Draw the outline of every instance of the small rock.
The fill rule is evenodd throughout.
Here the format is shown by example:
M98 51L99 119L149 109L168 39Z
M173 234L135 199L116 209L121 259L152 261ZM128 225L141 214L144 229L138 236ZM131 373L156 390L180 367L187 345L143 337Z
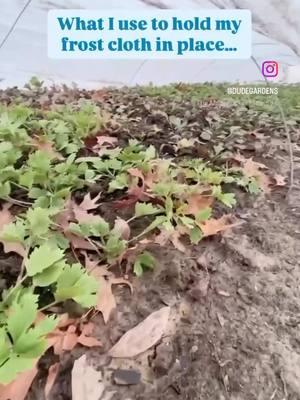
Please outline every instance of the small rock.
M212 134L211 132L206 130L207 131L203 131L200 136L201 138L202 139L206 141L207 141L211 140Z
M198 350L198 346L194 345L193 347L192 345L191 352L192 353L196 353Z
M224 297L230 297L230 293L227 292L222 290L217 290L217 294L218 294Z
M141 374L139 371L130 369L129 370L123 369L119 369L114 372L113 377L114 382L118 385L135 385L139 383L141 379Z

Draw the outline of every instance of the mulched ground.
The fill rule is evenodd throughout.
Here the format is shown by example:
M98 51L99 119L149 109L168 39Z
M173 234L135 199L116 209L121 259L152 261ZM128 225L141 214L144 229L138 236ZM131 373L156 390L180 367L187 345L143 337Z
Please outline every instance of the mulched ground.
M133 296L126 288L116 288L118 307L106 327L100 316L96 318L97 335L103 343L103 348L89 350L80 348L64 357L59 375L51 393L50 399L63 400L71 399L71 371L74 360L85 352L94 366L101 370L108 394L101 399L163 400L295 400L300 398L300 188L300 119L296 116L288 121L292 137L295 162L293 187L287 197L289 184L266 195L251 197L246 193L238 192L238 205L234 213L245 222L230 232L203 241L197 246L189 246L185 255L172 247L152 247L159 264L154 272L148 272L140 279L135 279ZM54 104L75 103L80 105L81 98L92 99L111 115L114 120L106 127L106 133L116 136L125 143L129 138L136 138L148 144L154 144L161 154L167 157L199 157L219 163L237 151L263 162L271 169L288 178L290 174L288 147L282 121L278 114L264 111L250 104L226 101L189 99L188 93L178 96L147 96L139 89L125 89L119 91L115 90L90 92L67 89L60 91L41 91L35 94L12 89L0 93L0 102L10 102L16 99L38 107L47 108ZM173 332L147 353L133 360L113 360L106 355L107 350L128 330L164 304L172 306L174 327ZM50 357L46 356L40 362L40 371L27 398L31 400L43 400L45 379ZM116 385L115 372L119 368L140 371L142 378L136 385ZM181 138L196 138L199 142L194 146L177 150L176 145ZM5 279L8 272L6 261L0 258L1 279Z

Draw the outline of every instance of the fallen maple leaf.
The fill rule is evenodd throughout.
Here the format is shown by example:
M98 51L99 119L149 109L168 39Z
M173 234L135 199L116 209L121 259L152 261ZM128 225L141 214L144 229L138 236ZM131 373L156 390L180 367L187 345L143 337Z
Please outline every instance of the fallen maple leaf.
M104 136L97 136L97 144L99 148L105 144L110 145L108 146L113 147L118 141L119 140L115 137L108 136L102 135Z
M74 324L72 319L68 321L64 321L65 326L63 327L60 325L52 332L47 337L49 347L53 347L55 354L59 355L66 351L72 351L77 344L81 344L86 347L97 347L102 345L100 341L95 338L87 336L90 335L95 324L89 322L88 327L82 326L78 328L78 320ZM78 334L78 330L82 331ZM69 321L71 324L67 325ZM66 327L68 329L62 329Z
M143 321L135 327L124 334L114 346L109 350L109 355L116 358L127 358L134 357L144 352L156 344L161 339L165 332L167 327L170 313L170 307L164 307L159 310L152 313Z
M76 220L80 223L94 223L101 222L102 220L100 216L92 214L93 213L88 213L88 210L90 210L93 208L84 208L74 202L72 202L72 209ZM92 207L96 209L97 205L92 206L92 205L87 198L85 203L86 207ZM90 201L93 202L94 199Z
M187 198L187 206L185 212L186 214L190 214L195 215L201 210L211 206L213 204L213 200L214 200L212 196L205 196L201 194L193 194Z
M140 170L137 168L129 168L127 171L131 176L140 178L143 182L144 180L144 175L141 170Z
M31 386L33 381L37 374L38 370L36 366L37 361L32 369L19 374L14 381L7 385L0 385L0 400L24 400Z
M100 288L97 300L97 304L95 308L102 313L103 318L105 323L107 323L111 314L111 312L115 309L117 305L116 300L113 294L112 289L112 285L120 285L118 284L128 285L132 293L133 288L130 282L122 278L106 277L97 275L96 270L92 271L92 275L96 278L100 285Z
M101 312L105 323L107 323L109 319L111 313L117 306L115 298L112 291L112 285L120 285L118 284L128 285L132 293L133 289L131 283L123 278L116 278L112 272L108 271L105 265L98 266L98 262L90 259L87 254L83 252L85 259L85 265L88 271L99 283L100 289L98 294L97 303L95 309Z
M60 363L53 363L49 368L45 386L44 391L46 400L48 400L52 388L54 384L59 371Z
M244 222L239 221L232 223L230 221L232 217L231 213L230 215L225 215L218 219L211 218L203 223L198 224L203 233L203 237L214 235L220 232L233 227L239 225Z
M80 203L79 207L84 210L87 211L92 210L98 207L97 201L100 199L101 195L101 193L100 193L92 199L90 193L87 193L84 197L83 201Z
M251 158L247 159L243 156L239 154L234 157L234 160L238 161L241 165L242 166L241 168L245 176L249 178L256 178L261 189L266 192L270 192L270 187L272 183L272 181L270 177L260 170L264 169L268 169L268 167L262 163L256 162Z

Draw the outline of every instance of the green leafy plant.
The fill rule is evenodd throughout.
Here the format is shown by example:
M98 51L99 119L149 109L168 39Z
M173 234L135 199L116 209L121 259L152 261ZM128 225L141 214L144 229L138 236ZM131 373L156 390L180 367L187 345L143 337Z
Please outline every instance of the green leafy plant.
M230 208L236 205L235 195L224 189L225 184L235 184L244 187L252 193L257 192L257 182L236 171L214 167L200 159L184 160L178 163L171 159L165 160L159 157L154 146L146 146L133 139L124 147L101 147L99 154L86 150L85 141L101 132L107 117L92 102L83 102L76 106L55 107L49 112L21 106L0 106L0 198L23 208L21 213L18 208L14 221L1 227L0 241L22 255L20 274L13 286L3 292L0 307L0 383L10 383L20 372L30 369L47 348L47 334L57 326L55 316L47 316L40 321L41 311L50 310L51 306L71 300L86 308L95 306L100 288L96 279L85 270L78 261L74 242L79 239L98 256L98 260L111 264L121 262L127 251L133 250L135 258L131 263L135 275L141 276L145 270L154 268L156 261L152 254L144 248L136 252L136 246L143 237L156 229L188 236L192 243L198 243L203 237L202 224L210 220L213 214L213 200ZM93 210L98 207L89 198L86 208L81 204L77 206L75 192L82 192L90 185L97 183L103 178L107 183L109 196L120 190L129 194L133 199L128 220L119 220L119 230ZM167 123L176 129L184 128L187 124L177 116L167 117ZM38 93L43 90L42 83L33 78L28 87ZM143 224L142 230L136 236L132 231L131 226L138 218ZM191 203L194 195L204 200L200 208ZM58 217L67 212L64 223L60 222Z
M10 307L5 311L6 317L5 322L0 324L0 382L6 384L14 380L19 373L32 368L37 359L44 353L47 347L46 335L54 329L57 323L54 316L46 317L37 323L38 311L38 296L31 293L26 293L15 298Z

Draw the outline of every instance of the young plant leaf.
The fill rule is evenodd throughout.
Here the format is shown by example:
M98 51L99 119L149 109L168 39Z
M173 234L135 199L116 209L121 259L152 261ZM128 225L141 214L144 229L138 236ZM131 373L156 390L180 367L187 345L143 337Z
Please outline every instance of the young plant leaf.
M161 212L161 209L152 205L151 203L142 203L138 202L135 206L135 216L138 217L144 216L157 214L157 213Z
M95 306L97 299L96 294L97 296L98 285L97 281L93 277L88 275L82 268L80 264L73 264L72 266L66 265L63 271L57 280L57 285L56 290L54 294L56 301L64 301L68 299L72 299L84 307L90 307Z
M47 233L51 224L51 222L49 210L38 207L34 208L30 208L27 213L26 217L29 223L29 228L33 235L38 237L43 235Z
M155 265L156 261L154 257L147 251L144 251L144 252L137 256L137 257L134 264L133 270L136 275L140 277L140 275L141 277L145 269L153 269Z
M60 260L64 257L64 252L57 247L55 248L46 243L35 248L25 263L26 269L28 276L33 276L42 272Z

